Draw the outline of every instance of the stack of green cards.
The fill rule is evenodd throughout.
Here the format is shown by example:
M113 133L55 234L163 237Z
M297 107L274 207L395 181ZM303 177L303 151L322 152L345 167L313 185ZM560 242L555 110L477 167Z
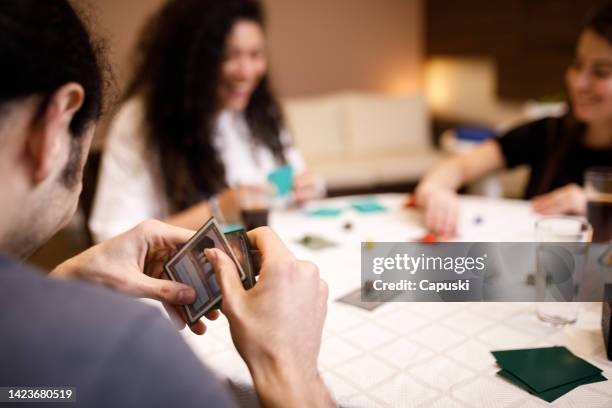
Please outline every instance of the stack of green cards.
M601 374L602 370L594 366L570 352L566 347L552 347L516 350L492 351L493 355L502 369L497 374L503 378L546 401L551 402L568 392L581 385L608 380Z

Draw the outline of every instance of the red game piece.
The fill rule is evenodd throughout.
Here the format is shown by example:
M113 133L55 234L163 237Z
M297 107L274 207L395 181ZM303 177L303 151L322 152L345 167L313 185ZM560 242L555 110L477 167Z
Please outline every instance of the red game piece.
M435 234L431 233L428 233L425 235L420 239L417 241L424 243L434 243L438 241L437 237Z
M417 208L416 196L414 194L410 194L412 195L409 195L404 203L404 208Z

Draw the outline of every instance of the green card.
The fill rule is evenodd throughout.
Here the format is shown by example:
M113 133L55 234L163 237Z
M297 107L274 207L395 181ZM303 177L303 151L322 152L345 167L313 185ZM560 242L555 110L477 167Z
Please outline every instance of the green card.
M339 216L342 212L342 209L338 208L318 208L320 209L313 210L308 212L307 215L311 216L324 217L335 217Z
M516 377L533 389L537 394L557 387L599 374L602 370L571 353L566 347L553 347L517 350L493 351L493 355L502 368Z
M287 194L292 190L293 186L293 168L289 165L285 165L278 168L272 172L268 176L268 181L273 184L276 188L279 196L283 196Z
M382 212L386 211L386 207L385 207L376 201L372 199L367 199L369 200L355 201L350 205L356 210L363 213Z
M583 385L607 380L607 378L600 374L596 374L593 376L582 379L559 386L540 393L538 393L531 387L509 372L503 369L496 373L501 377L531 393L548 402L551 402L577 387Z

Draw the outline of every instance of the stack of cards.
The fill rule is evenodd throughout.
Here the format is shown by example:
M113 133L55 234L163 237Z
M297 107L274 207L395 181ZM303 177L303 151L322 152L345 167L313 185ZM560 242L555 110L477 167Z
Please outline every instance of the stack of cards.
M501 369L497 374L503 378L546 401L551 402L568 392L581 385L608 380L601 374L602 370L594 366L570 352L566 347L553 347L516 350L494 351L492 353Z
M211 217L204 225L187 243L177 246L178 252L165 264L165 270L172 280L186 284L194 288L196 292L196 301L192 304L183 306L185 317L189 324L194 324L206 313L211 310L220 307L222 298L213 267L204 254L204 250L208 248L217 248L225 252L234 262L239 273L245 289L249 289L255 285L255 278L260 268L260 259L259 252L251 248L246 231L242 229L236 230L223 234L217 222Z

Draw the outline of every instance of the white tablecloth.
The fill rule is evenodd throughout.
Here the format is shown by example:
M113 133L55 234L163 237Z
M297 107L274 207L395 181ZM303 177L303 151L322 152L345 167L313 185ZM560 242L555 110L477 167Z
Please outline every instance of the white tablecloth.
M358 407L570 407L612 407L612 380L580 387L549 404L529 394L495 375L497 369L490 350L562 345L604 370L606 378L612 378L612 363L606 359L600 324L601 303L582 303L578 323L564 328L547 327L536 319L533 304L523 303L388 303L371 312L336 302L338 297L360 286L360 241L403 241L419 239L424 233L419 211L402 209L403 195L388 194L376 198L389 209L383 213L360 214L348 208L354 197L326 200L312 205L345 209L339 217L308 217L305 211L281 211L272 214L271 223L299 258L315 261L330 288L330 298L319 362L322 375L340 404ZM526 202L463 197L459 241L532 241L535 216ZM202 360L222 375L244 382L250 382L248 371L232 344L226 320L222 318L209 324L209 330L203 338L183 332L187 341ZM318 251L308 250L295 242L306 233L321 235L339 243L336 247ZM347 221L353 223L350 231L342 228Z

